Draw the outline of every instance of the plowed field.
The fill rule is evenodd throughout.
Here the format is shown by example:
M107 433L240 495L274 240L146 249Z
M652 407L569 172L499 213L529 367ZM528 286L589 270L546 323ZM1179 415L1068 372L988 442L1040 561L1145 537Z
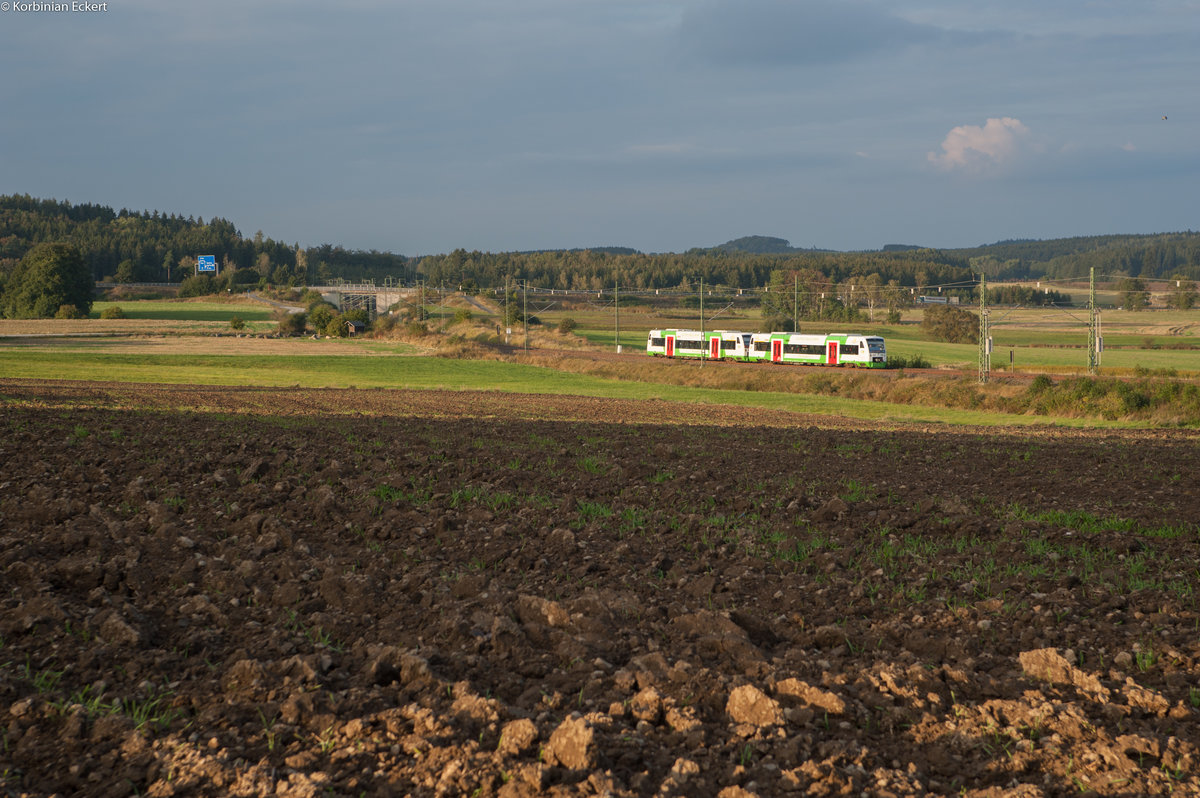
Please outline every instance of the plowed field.
M1200 794L1200 502L1195 479L1200 443L1195 433L1110 433L882 427L741 408L480 393L272 390L0 381L0 795L447 795L1095 795Z

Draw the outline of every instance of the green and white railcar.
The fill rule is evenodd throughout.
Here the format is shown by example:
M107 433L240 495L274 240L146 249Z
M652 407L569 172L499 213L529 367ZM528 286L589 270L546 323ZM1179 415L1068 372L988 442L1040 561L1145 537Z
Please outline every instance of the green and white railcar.
M822 335L772 332L752 335L750 359L788 364L827 365L848 365L857 367L886 368L886 349L883 337L852 334L834 334Z
M672 358L728 359L789 364L830 365L881 368L886 367L886 348L883 337L852 334L835 334L821 335L777 332L767 333L751 333L723 330L703 331L680 329L650 330L647 340L647 354Z
M749 359L751 333L717 330L700 332L696 330L676 329L649 330L647 341L647 354L675 358L730 359L745 360Z

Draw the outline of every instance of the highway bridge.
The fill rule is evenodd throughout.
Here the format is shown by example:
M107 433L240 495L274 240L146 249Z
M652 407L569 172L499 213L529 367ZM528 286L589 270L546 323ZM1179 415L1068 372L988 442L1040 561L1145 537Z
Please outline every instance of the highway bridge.
M337 307L341 311L360 308L368 310L369 318L373 319L381 312L405 299L418 295L419 289L415 287L406 287L398 285L377 285L373 282L351 283L347 282L338 284L309 286L309 289L320 293L323 299Z

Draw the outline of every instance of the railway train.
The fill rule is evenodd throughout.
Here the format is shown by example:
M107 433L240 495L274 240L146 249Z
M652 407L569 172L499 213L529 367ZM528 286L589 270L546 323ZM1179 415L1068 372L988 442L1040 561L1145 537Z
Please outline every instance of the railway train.
M808 334L777 332L757 333L723 330L703 331L680 329L649 330L646 350L648 355L673 358L726 359L749 362L757 361L790 364L831 365L873 368L885 368L887 361L885 341L882 337L857 334Z

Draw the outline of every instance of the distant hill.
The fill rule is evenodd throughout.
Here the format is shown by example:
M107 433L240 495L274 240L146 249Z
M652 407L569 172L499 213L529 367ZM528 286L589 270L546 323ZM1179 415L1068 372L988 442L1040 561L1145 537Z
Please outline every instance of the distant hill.
M782 254L794 251L787 239L765 236L745 236L724 243L713 248L718 251L731 252L743 252L753 254L775 253Z
M1003 279L1046 278L1050 279L1085 278L1093 268L1101 279L1122 276L1165 279L1179 273L1191 279L1200 279L1200 233L1187 231L1178 233L1127 235L1118 234L1041 240L1031 239L1013 239L973 248L942 250L949 256L969 259L976 271L983 270L990 278Z
M759 254L789 254L805 252L827 252L831 250L815 249L804 249L791 246L789 241L781 238L766 236L746 236L731 240L706 250L692 250L692 252L702 251L732 253Z
M990 279L1065 279L1086 277L1093 267L1101 279L1124 276L1164 279L1180 274L1192 279L1200 279L1200 233L1188 231L1179 233L1145 234L1121 234L1050 239L1010 239L970 248L938 249L906 244L887 244L881 250L885 255L924 252L938 253L936 258L969 265L972 273L984 272ZM759 255L799 255L809 253L834 253L830 250L794 248L786 239L764 236L746 236L706 249L695 249L690 252ZM849 259L866 253L837 253Z
M1121 275L1166 280L1177 274L1200 281L1200 233L1192 231L1142 235L1103 235L1044 240L1011 239L965 249L940 249L893 243L878 251L851 252L793 247L787 239L759 235L736 238L719 245L676 253L644 253L622 246L490 253L458 249L448 253L411 258L389 252L350 250L328 244L306 248L272 239L259 232L247 238L224 218L203 219L156 211L139 211L35 198L27 195L0 195L0 282L33 245L49 240L76 244L97 280L114 279L121 282L178 281L194 268L196 254L214 254L223 274L239 283L316 284L337 280L427 280L434 284L496 286L515 275L546 287L598 290L615 283L645 289L682 286L702 275L706 281L741 288L764 287L778 271L817 270L835 282L872 273L907 286L970 281L982 271L991 280L1086 279L1090 268L1105 282Z
M582 253L587 252L614 255L634 255L643 254L638 250L630 247L614 246L602 246L600 247L580 247L567 249L522 250L513 254L523 255L527 255L547 253L559 253L563 252L576 253Z

